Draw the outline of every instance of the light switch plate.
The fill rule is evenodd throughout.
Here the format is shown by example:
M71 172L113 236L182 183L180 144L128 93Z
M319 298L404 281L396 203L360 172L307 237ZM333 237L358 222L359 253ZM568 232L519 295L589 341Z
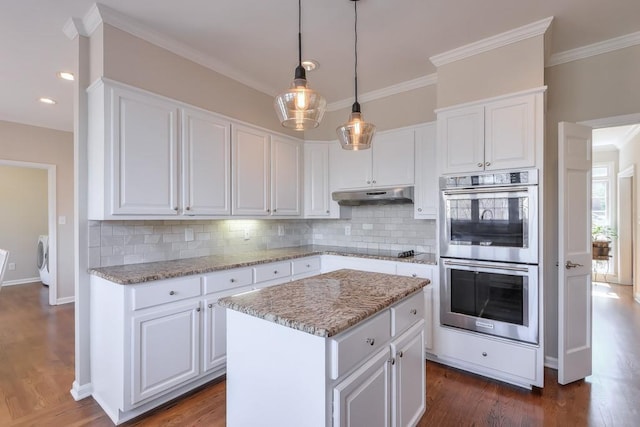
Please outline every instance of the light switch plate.
M194 239L194 230L190 228L185 228L185 241L193 241Z

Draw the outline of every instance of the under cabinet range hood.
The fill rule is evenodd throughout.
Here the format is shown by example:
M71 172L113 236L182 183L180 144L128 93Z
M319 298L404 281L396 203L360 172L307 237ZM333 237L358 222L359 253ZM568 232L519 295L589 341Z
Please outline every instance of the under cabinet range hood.
M401 187L378 189L371 189L348 191L337 191L332 193L333 200L338 202L339 205L346 206L373 205L396 204L402 204L413 203L414 191L414 186L405 186Z

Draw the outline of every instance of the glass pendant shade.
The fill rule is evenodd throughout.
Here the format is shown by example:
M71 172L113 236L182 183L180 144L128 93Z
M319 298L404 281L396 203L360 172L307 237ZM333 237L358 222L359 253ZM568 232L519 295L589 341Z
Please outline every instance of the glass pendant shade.
M346 150L353 150L353 151L369 149L371 147L371 143L375 130L375 125L363 121L361 113L358 111L352 111L348 122L336 129L337 135L342 148Z
M300 131L316 128L322 119L326 108L326 102L325 98L315 91L309 88L305 78L295 78L291 88L278 95L274 101L274 106L279 119L281 123L284 127Z

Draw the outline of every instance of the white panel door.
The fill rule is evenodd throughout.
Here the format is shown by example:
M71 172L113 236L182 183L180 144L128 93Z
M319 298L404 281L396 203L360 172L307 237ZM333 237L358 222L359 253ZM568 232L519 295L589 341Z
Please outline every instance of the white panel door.
M558 169L559 221L558 240L559 265L558 290L559 300L558 315L559 321L558 340L558 383L565 384L590 376L592 371L592 325L591 240L591 185L592 151L591 128L570 123L561 122L559 126L559 135L558 146L559 152Z
M535 165L535 94L491 103L485 106L485 170L508 169L531 167Z
M133 317L132 322L134 351L131 371L133 379L132 404L136 403L161 393L198 376L200 371L199 355L200 351L200 306L198 301L181 304L173 304L167 309Z
M295 140L285 138L278 136L272 136L271 141L271 213L276 216L296 216L301 215L302 156L302 143Z
M438 146L441 151L441 173L445 174L458 173L479 172L484 170L484 107L479 106L457 109L438 113Z
M422 321L413 327L392 344L392 354L395 359L395 364L392 373L392 385L394 392L392 399L394 421L393 425L397 427L416 425L424 413L426 408L425 372L424 343L424 326Z
M437 136L436 132L437 128L435 122L415 129L415 176L414 217L417 219L435 219L437 214L438 206L438 177L436 152Z
M222 367L226 362L226 309L216 304L219 297L212 297L204 301L204 305L203 356L203 372ZM224 296L233 294L237 292L233 291L231 292L226 292Z
M334 190L340 190L362 188L370 187L372 178L371 169L372 153L372 149L359 151L343 150L337 141L330 146L329 158L330 160L330 176L331 188Z
M414 180L415 140L414 136L415 132L413 129L403 129L377 134L374 137L372 143L372 186L379 187L407 185L414 185Z
M266 132L250 127L238 125L232 125L232 160L233 164L232 173L232 214L237 215L265 216L270 215L269 190L270 137Z
M391 407L391 392L389 364L390 353L388 348L379 353L350 375L334 388L333 395L333 426L345 426L388 427L391 423L390 411Z
M176 215L178 211L177 190L178 192L177 132L178 109L174 104L154 96L117 89L112 91L113 124L112 134L114 139L113 152L113 193L112 214L155 215Z
M207 112L191 109L183 109L182 114L182 196L183 215L230 215L230 123L227 121Z
M305 217L330 217L330 209L331 191L329 185L329 145L326 143L315 143L307 142L304 146L304 213Z

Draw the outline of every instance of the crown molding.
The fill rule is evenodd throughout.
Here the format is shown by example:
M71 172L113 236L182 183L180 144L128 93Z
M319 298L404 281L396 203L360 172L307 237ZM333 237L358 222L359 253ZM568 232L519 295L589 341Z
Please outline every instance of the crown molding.
M212 57L192 48L186 44L165 35L128 16L100 3L95 3L83 19L83 26L89 36L103 23L110 25L144 40L203 66L245 85L270 96L275 96L278 92L271 87L250 78L244 73L218 61Z
M628 125L634 125L640 123L640 112L631 114L609 117L578 122L578 124L592 127L594 129L609 127L623 126Z
M548 29L554 17L549 17L530 24L493 36L472 43L437 55L431 56L430 61L437 67L481 53L521 41L526 39L544 34Z
M640 44L640 32L633 33L585 46L561 52L552 55L545 67L550 67L578 60L587 58L601 54L633 46Z
M84 35L85 32L83 24L81 20L77 18L72 17L67 20L62 29L63 33L67 36L68 39L73 40L80 35Z
M367 102L416 89L436 84L437 82L437 73L431 74L411 80L403 82L380 89L362 94L359 97L359 101L363 102ZM353 104L353 99L349 98L327 104L327 111L335 111L349 107Z

